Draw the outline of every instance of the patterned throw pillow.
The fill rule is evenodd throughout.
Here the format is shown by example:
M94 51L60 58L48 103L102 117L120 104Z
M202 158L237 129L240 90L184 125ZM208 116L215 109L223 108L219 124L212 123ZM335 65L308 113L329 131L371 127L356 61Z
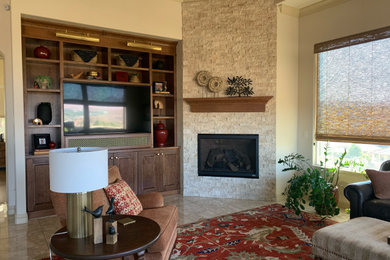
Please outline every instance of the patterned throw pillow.
M114 203L114 208L115 214L126 215L138 215L143 209L141 203L135 194L129 186L124 180L120 180L112 184L111 184L104 189L109 201L110 201L112 197L115 197Z

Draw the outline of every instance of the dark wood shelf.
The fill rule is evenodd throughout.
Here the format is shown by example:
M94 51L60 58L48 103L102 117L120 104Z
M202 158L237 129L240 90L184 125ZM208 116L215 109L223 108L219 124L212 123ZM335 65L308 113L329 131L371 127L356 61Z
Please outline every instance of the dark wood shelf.
M60 93L60 89L41 89L27 88L27 92L45 93Z
M125 70L140 71L149 71L149 69L148 68L134 67L125 66L117 65L111 65L111 68L114 70Z
M192 112L265 112L266 105L268 101L273 97L271 96L260 96L256 97L235 97L213 98L183 98L190 106Z
M62 126L59 124L51 124L53 125L48 124L50 125L29 125L26 127L31 128L59 128Z
M72 61L66 60L65 62L64 60L64 65L74 65L78 66L95 67L108 67L108 64L94 63L81 62L77 61Z
M170 119L174 119L174 116L153 116L153 119L156 120Z
M61 62L57 59L47 59L39 58L31 57L27 57L25 58L26 62L44 63L58 63Z
M119 85L138 86L150 86L150 83L141 83L123 82L117 81L99 80L95 80L81 79L63 78L63 81L66 82L83 83L102 84L112 84Z
M172 98L175 96L171 94L152 94L154 98L155 97L167 97Z
M175 72L171 70L166 70L152 69L152 72L163 73L169 73L173 74Z

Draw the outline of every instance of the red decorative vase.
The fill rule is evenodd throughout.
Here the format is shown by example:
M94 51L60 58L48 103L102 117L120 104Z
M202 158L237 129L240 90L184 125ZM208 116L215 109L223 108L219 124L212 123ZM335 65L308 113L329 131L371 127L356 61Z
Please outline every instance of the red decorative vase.
M55 142L51 141L49 144L49 148L52 149L54 149L56 146Z
M155 138L155 145L158 147L163 147L167 144L166 143L168 136L168 130L166 129L164 124L160 122L161 123L158 123L154 132Z
M50 53L49 49L43 46L39 46L34 49L34 56L37 58L43 58L47 59L50 58Z

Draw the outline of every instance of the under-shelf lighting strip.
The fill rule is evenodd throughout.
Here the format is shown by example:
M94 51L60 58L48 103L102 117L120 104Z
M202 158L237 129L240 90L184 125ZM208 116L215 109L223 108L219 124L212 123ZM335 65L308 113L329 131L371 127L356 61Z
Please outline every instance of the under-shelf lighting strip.
M66 38L71 39L79 40L93 42L100 42L100 39L95 37L92 37L87 34L75 34L66 32L64 33L60 32L56 32L56 37Z
M150 44L140 43L127 41L127 46L130 47L141 48L145 49L149 49L159 51L163 50L161 46L158 46Z

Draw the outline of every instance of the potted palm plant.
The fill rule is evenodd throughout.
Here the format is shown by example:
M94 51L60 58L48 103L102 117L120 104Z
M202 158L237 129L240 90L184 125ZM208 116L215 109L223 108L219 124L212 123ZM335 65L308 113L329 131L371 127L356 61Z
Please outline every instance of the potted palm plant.
M314 208L318 214L324 217L331 217L339 214L340 209L337 206L338 189L337 185L339 180L340 168L349 166L349 162L344 160L346 154L345 150L334 163L333 167L327 167L328 161L328 147L325 147L324 153L325 157L324 161L321 161L319 166L314 166L305 159L304 156L296 153L290 154L279 160L278 163L283 165L286 167L282 171L295 171L294 175L288 182L288 184L283 194L286 195L286 201L285 206L290 209L294 210L295 214L300 215L302 210L305 210L306 199L308 200L308 204Z

